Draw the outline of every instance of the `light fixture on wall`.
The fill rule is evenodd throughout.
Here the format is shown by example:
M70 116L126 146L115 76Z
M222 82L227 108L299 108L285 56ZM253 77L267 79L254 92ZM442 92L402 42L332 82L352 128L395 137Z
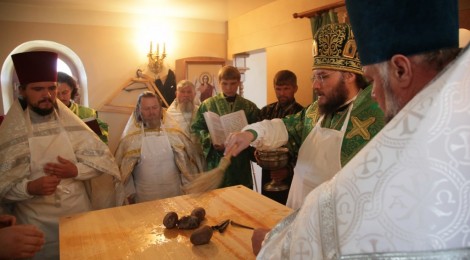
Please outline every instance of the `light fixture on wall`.
M234 55L234 66L239 70L241 74L244 74L249 69L246 65L246 58L250 57L248 53L240 53Z
M153 53L153 43L151 40L150 45L150 49L148 55L147 53L148 61L148 67L152 72L156 74L160 73L163 67L163 62L167 55L166 52L166 46L164 42L163 45L163 51L161 55L160 56L159 43L157 43L155 53Z
M245 81L245 72L250 69L246 66L246 58L250 56L249 55L248 53L241 53L239 54L235 54L234 57L234 65L239 71L241 75L241 83L239 87L239 95L242 96L243 96L244 88L243 82Z

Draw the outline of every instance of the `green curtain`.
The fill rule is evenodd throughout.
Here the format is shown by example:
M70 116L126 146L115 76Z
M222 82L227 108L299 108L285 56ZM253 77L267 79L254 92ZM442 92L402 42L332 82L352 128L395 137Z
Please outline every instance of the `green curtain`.
M310 18L311 27L312 33L312 37L313 37L318 29L323 26L329 24L334 23L338 23L338 17L336 12L332 9L329 10L324 12L316 15Z

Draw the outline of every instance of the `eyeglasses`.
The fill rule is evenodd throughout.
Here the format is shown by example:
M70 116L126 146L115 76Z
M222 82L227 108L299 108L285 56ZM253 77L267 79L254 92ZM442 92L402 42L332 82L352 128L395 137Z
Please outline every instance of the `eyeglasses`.
M316 81L318 81L320 85L323 85L325 79L326 79L332 74L336 72L337 71L332 71L334 72L326 73L319 74L315 74L311 77L311 81L313 85Z

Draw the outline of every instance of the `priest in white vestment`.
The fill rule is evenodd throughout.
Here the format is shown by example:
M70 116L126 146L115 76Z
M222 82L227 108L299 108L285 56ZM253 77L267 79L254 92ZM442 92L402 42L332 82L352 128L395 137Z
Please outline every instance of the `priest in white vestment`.
M201 145L196 135L191 131L190 127L195 114L199 106L195 104L196 93L194 84L188 80L182 80L177 84L176 91L176 97L163 116L163 123L165 126L165 130L168 134L175 154L175 160L181 172L181 174L183 185L186 185L192 181L199 173L203 173L205 170L205 158L204 158Z
M0 199L2 208L12 213L20 224L33 224L45 233L45 243L41 251L36 254L34 259L59 259L59 218L73 214L122 205L123 197L119 170L107 146L82 121L57 99L57 53L42 51L13 54L12 58L20 84L21 99L14 102L0 128Z
M123 182L125 186L127 203L138 203L153 200L168 198L181 195L183 194L182 188L183 184L182 173L195 172L196 170L189 170L194 165L188 160L183 159L187 157L184 143L189 140L179 138L183 134L178 132L173 128L167 128L166 124L161 122L162 114L161 102L154 93L147 91L139 96L135 110L131 116L123 132L122 137L115 154L116 160L120 169Z
M433 0L347 0L346 5L358 46L365 76L373 83L372 95L378 102L390 121L377 136L362 149L334 178L315 189L308 195L300 209L286 218L266 235L257 259L468 259L470 255L470 203L470 158L469 153L470 141L470 52L467 46L462 52L458 48L458 0L445 1ZM253 238L253 250L257 253L263 233L256 229Z

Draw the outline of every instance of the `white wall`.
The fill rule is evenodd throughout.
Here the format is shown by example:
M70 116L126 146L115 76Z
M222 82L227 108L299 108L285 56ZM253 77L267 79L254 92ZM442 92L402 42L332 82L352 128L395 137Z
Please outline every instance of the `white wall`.
M266 51L258 51L254 53L250 53L249 57L246 60L246 66L250 69L245 72L244 91L244 97L249 100L255 103L260 109L267 104L267 86L266 57Z
M246 67L250 68L245 72L244 91L244 97L249 100L255 103L260 109L267 104L267 89L268 83L267 83L266 60L266 51L257 51L250 54L246 61ZM257 187L256 188L254 184L254 190L260 193L261 191L261 169L256 163L252 163L255 174L255 178L254 183Z

